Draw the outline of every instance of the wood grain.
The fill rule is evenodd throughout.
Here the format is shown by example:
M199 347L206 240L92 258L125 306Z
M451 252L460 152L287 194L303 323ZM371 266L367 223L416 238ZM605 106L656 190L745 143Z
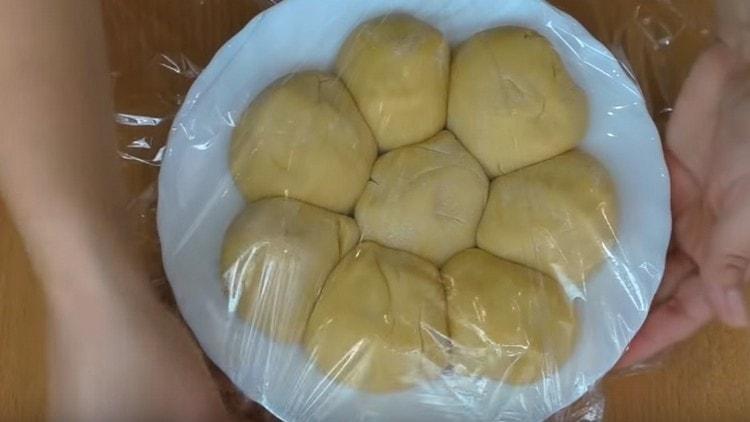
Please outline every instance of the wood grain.
M33 276L22 244L3 207L0 202L0 421L32 421L44 419L46 390L45 323L46 317L42 292L39 285Z
M750 334L746 331L734 331L716 326L711 326L655 363L655 369L630 376L611 377L603 384L607 401L607 421L618 422L645 421L750 421Z
M123 125L118 128L118 147L123 158L123 171L132 196L130 211L139 218L138 236L151 260L152 278L167 299L169 295L162 269L154 220L159 152L165 141L171 121L195 75L206 65L218 47L249 20L267 2L260 0L104 0L117 112L158 118L158 125L136 127ZM614 375L603 382L602 387L606 401L606 420L614 421L737 421L750 419L750 334L712 326L690 341L678 347L647 372L628 376ZM617 0L554 0L556 4L579 20L631 67L642 86L658 123L665 122L683 80L696 56L712 39L712 2L705 0ZM45 318L43 295L31 272L20 241L0 204L0 422L43 419L46 393ZM272 420L256 407L245 402L224 378L223 389L230 406L247 420Z

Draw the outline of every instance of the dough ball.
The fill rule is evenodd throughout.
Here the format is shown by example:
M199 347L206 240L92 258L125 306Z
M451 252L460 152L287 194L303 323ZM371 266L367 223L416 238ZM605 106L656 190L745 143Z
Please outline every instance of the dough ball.
M450 132L444 131L427 142L394 150L382 156L375 164L371 178L356 208L356 219L362 230L364 239L375 241L386 246L411 252L440 265L457 252L475 245L477 227L487 198L489 182L480 165L460 144Z
M342 48L336 64L337 70L351 91L359 107L373 131L381 150L388 150L423 141L434 135L445 126L447 105L450 58L449 45L440 32L425 23L406 15L395 14L377 18L362 25L351 35Z
M227 231L222 255L221 266L229 300L229 311L236 313L277 341L286 342L300 342L308 318L325 280L338 262L359 241L359 230L352 219L292 199L274 198L251 203L244 212L240 214Z
M405 252L390 249L366 241L350 252L330 275L312 314L305 335L305 347L320 370L336 381L368 392L384 393L407 389L424 380L437 376L442 368L439 364L441 353L440 338L444 341L446 332L445 295L438 270L429 262Z
M377 155L377 146L368 127L343 83L334 76L317 72L304 72L284 77L265 90L251 105L234 132L230 156L231 171L239 188L250 202L263 198L282 196L299 200L337 212L346 213L350 212L368 180L372 165Z
M588 103L584 92L575 85L554 48L545 38L531 30L512 27L502 27L479 33L458 48L454 58L451 80L448 120L448 126L474 155L478 158L489 174L493 177L545 160L571 149L581 142L588 130Z
M488 203L478 229L478 245L498 256L539 270L559 280L565 279L579 284L584 282L589 274L603 262L606 250L615 242L618 219L616 192L608 173L593 157L578 151L573 151L544 162L496 179L491 185Z
M543 274L522 266L505 261L479 249L472 249L463 252L451 259L442 270L447 286L449 328L454 344L450 358L457 373L472 377L484 377L512 384L528 384L536 381L546 375L555 374L570 356L577 338L577 319L574 311L558 283Z

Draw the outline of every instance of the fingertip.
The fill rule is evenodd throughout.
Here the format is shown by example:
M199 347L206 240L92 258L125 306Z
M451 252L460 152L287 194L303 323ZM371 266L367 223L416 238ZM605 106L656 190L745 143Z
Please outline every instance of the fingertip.
M643 349L640 345L640 340L638 334L630 344L623 355L620 359L615 365L613 369L616 370L620 370L627 369L651 357L647 354L642 353Z
M706 282L704 290L718 320L729 327L738 328L746 327L750 321L749 320L746 302L742 289L738 286L726 286L718 283Z
M665 337L658 335L661 331L662 320L661 313L663 315L664 305L658 305L635 336L631 341L623 355L617 363L614 369L621 370L643 362L653 357L671 344L664 341Z
M704 291L699 277L690 277L683 281L678 292L673 299L663 304L655 306L643 326L631 342L626 352L616 365L615 369L627 368L647 360L678 343L692 336L711 320L713 314L711 307L704 296Z
M746 301L743 292L738 288L733 288L726 292L726 303L728 310L727 315L727 319L722 322L724 322L731 327L736 328L744 328L748 326L749 321Z

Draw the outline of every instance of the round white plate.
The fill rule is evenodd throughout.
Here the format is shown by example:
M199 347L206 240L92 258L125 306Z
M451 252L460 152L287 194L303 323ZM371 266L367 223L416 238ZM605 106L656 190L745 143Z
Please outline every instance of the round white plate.
M487 420L541 420L576 400L612 367L643 322L662 275L670 231L669 184L658 133L648 113L641 94L614 57L576 21L540 0L286 0L260 15L221 49L210 65L197 80L173 126L160 177L158 219L165 267L180 309L207 355L249 396L286 421L324 420L329 421L380 420L394 421ZM609 250L608 262L588 285L584 297L577 300L583 329L574 355L559 371L528 387L511 387L488 381L479 382L447 376L426 386L397 394L369 395L330 382L310 364L299 348L277 345L229 312L219 275L219 255L225 230L244 205L228 171L228 149L232 128L252 99L265 87L283 74L306 69L330 69L344 39L363 21L391 12L409 13L439 28L454 45L483 30L505 24L531 27L548 38L558 50L571 74L591 99L591 129L582 147L605 164L616 181L622 216L617 245ZM579 296L575 289L566 289L572 297Z

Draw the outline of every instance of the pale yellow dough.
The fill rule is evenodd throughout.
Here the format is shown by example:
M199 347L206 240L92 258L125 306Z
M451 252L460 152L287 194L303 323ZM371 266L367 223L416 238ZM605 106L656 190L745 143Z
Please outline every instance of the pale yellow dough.
M300 342L305 325L324 282L337 263L359 241L359 231L353 219L290 199L274 198L251 203L243 213L238 216L227 232L222 255L221 266L229 300L228 311L236 313L277 341L286 342Z
M559 280L566 279L575 283L583 283L594 269L602 263L610 247L615 243L618 219L616 192L607 170L592 157L579 151L573 151L558 157L499 178L492 183L486 209L478 229L478 245L500 257L540 270Z
M434 135L445 126L447 105L450 58L449 45L441 33L427 24L407 15L396 14L377 18L363 24L352 33L342 48L336 64L337 71L351 91L359 107L373 131L381 150L387 151L398 147L423 141Z
M552 157L571 149L582 141L588 129L588 103L584 92L574 83L550 42L532 30L513 27L501 27L477 34L459 47L454 56L451 79L448 120L448 126L481 163L492 177L498 176Z
M505 261L479 249L472 249L463 252L451 259L442 270L447 286L449 328L454 344L450 359L455 371L464 376L489 378L511 384L529 384L545 376L554 376L571 355L578 333L576 315L558 283L543 274L525 267Z
M334 76L319 72L303 72L284 77L269 87L252 103L234 132L230 154L231 171L238 187L249 201L270 197L282 196L296 199L334 211L345 213L350 212L368 180L372 165L377 155L377 146L368 127L351 96L341 81Z
M427 142L394 150L386 154L376 161L370 181L356 207L356 219L362 230L364 239L375 241L386 246L411 252L440 265L457 252L475 245L477 227L487 198L489 182L480 165L461 145L449 131L443 131Z
M445 297L438 270L429 262L408 253L386 248L366 241L350 252L335 269L328 279L310 319L305 336L305 347L318 368L332 380L372 393L384 393L407 389L440 373L441 342L445 339L446 328Z

